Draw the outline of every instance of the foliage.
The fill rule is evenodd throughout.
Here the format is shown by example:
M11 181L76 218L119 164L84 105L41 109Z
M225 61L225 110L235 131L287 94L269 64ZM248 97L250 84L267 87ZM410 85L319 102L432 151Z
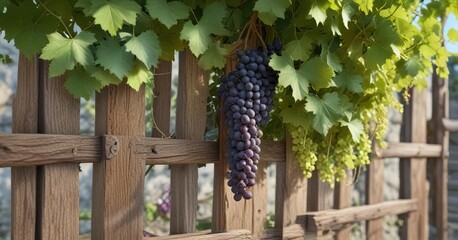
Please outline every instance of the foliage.
M51 61L49 72L51 76L63 76L67 78L66 87L75 97L89 98L92 92L111 84L117 84L124 80L135 90L153 78L154 70L160 60L173 60L175 51L181 51L187 46L197 58L202 68L213 70L218 76L235 48L246 48L254 35L260 47L264 47L277 37L285 46L280 55L272 57L271 66L279 72L276 106L266 130L266 138L283 139L284 126L292 132L300 128L305 131L299 134L317 144L314 159L323 179L332 183L335 177L340 180L346 168L354 168L365 163L373 135L383 145L387 106L401 107L392 92L401 92L408 98L407 88L414 86L426 87L426 77L432 73L432 64L436 65L436 73L443 78L448 75L447 62L448 54L443 45L443 21L448 14L458 15L458 3L454 0L432 0L427 3L419 0L400 1L396 0L325 0L319 1L273 0L207 0L203 1L183 0L62 0L4 1L0 1L0 31L4 32L6 40L14 40L16 47L25 55L39 54L42 59ZM451 40L458 40L458 31L453 29L446 33Z

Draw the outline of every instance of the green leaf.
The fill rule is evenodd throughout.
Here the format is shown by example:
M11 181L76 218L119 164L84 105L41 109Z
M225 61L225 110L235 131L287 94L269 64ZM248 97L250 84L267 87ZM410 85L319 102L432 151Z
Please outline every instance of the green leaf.
M373 0L355 0L355 4L356 2L359 6L359 9L367 15L372 11L373 5Z
M177 20L187 18L189 14L189 8L183 3L178 1L174 1L168 2L165 0L147 0L146 4L146 8L153 19L158 19L162 23L168 28L170 28L174 25L177 24Z
M312 3L311 10L310 8L309 15L314 19L315 19L317 25L321 23L322 24L324 24L325 20L326 20L327 16L326 12L329 7L329 2L327 1L314 1L316 2Z
M141 84L145 83L151 79L153 78L153 74L149 71L143 63L137 60L138 61L134 61L134 64L132 69L127 75L127 82L130 87L137 91L140 89Z
M130 52L136 56L139 60L143 62L149 70L152 65L157 67L161 50L158 37L153 31L146 31L137 36L131 37L129 41L125 44L126 50Z
M229 53L228 49L221 47L221 43L222 42L218 41L213 43L210 47L200 58L198 63L200 67L201 67L206 70L212 69L213 67L220 68L224 68L225 64L225 56Z
M291 106L281 108L280 116L282 117L283 123L289 123L295 126L303 126L310 113L307 112L304 107L304 101L297 101Z
M89 46L93 44L96 40L93 33L90 33L82 31L78 35L71 39L63 37L60 33L56 32L49 35L48 36L49 43L44 47L40 57L45 60L51 60L50 69L49 69L51 77L62 75L67 70L72 70L77 62L83 66L88 66L94 62L93 56Z
M326 88L330 86L331 80L334 75L333 69L331 68L318 57L314 57L309 60L301 65L302 70L305 75L304 77L308 80L314 89L318 91L322 88Z
M449 40L449 41L454 42L458 42L458 33L457 29L453 28L452 28L448 31L447 36Z
M107 70L97 67L94 66L91 70L90 72L91 76L98 80L101 85L101 89L102 88L111 84L117 85L123 81Z
M91 95L95 90L99 90L101 88L101 84L96 79L89 75L87 71L80 67L78 67L72 71L70 71L68 79L65 81L64 86L76 99L82 97L89 101Z
M406 62L405 61L404 67L407 73L408 74L412 76L417 76L418 72L419 74L420 69L423 69L423 65L418 57L419 56L417 56L409 58Z
M340 88L342 89L346 89L352 92L357 93L363 92L363 89L361 85L363 81L363 79L361 75L356 74L352 74L346 71L343 71L336 76L335 81L336 85Z
M327 63L334 71L338 72L342 71L342 65L338 56L334 53L330 51L328 51L326 57Z
M351 19L354 14L354 10L351 6L350 3L347 2L343 5L342 10L342 18L344 26L348 29L348 24L351 20Z
M351 118L347 120L342 120L338 121L340 122L342 126L347 127L351 134L353 141L357 143L360 141L361 134L365 133L364 132L364 127L362 123L359 119L351 119Z
M225 29L222 21L226 14L226 7L224 3L218 1L211 4L204 8L202 18L194 25L191 20L186 22L183 27L180 37L181 39L189 41L189 46L191 50L195 56L199 56L205 52L210 45L212 41L211 34L220 35L228 35L231 33Z
M175 25L168 29L162 24L156 21L154 21L152 25L152 29L157 33L160 43L161 50L161 54L160 58L165 59L163 60L173 61L175 56L175 51L183 51L184 47L183 40L180 39L180 33L182 29L183 25L179 24Z
M309 90L308 91L309 84L309 80L305 77L307 76L306 69L302 66L297 71L294 67L294 63L292 58L286 54L280 56L274 55L271 59L269 65L275 70L279 71L279 85L285 87L291 86L293 92L293 96L296 101L299 100L305 99Z
M285 51L286 51L290 54L293 59L293 60L297 60L306 61L310 56L310 55L313 48L312 42L313 43L312 39L311 39L305 35L300 39L298 40L293 40L289 42L289 43L285 45Z
M101 26L102 29L109 32L112 36L116 35L117 31L122 27L124 23L135 25L137 14L140 14L141 8L135 1L119 0L113 0L109 1L103 0L93 0L91 9L90 13L95 19L95 23Z
M329 129L335 124L339 117L343 115L342 103L340 102L339 97L337 93L325 93L322 99L316 96L310 95L307 96L307 102L305 106L306 110L314 114L313 123L313 127L316 131L325 136L327 135Z
M272 25L278 17L279 18L284 18L284 14L287 8L291 5L291 1L287 0L257 0L255 4L253 9L254 11L258 11L258 16L264 23L268 25Z
M100 41L100 44L96 51L97 59L96 63L101 65L103 67L108 70L121 80L127 73L128 73L132 66L133 62L133 55L127 52L125 47L120 45L119 41L113 38L107 38L106 40Z

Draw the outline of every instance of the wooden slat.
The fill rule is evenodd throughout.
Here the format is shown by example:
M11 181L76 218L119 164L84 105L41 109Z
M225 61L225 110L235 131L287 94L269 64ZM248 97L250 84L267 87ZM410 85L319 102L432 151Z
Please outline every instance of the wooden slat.
M167 61L161 60L155 73L154 80L154 87L153 91L155 96L153 100L153 121L152 137L168 137L170 133L171 92L172 74L172 61Z
M284 229L273 228L265 230L261 238L263 240L267 240L288 239L295 239L318 240L330 240L334 239L334 232L330 231L320 236L314 233L309 233L305 231L305 220L303 224L295 224L289 225L283 228ZM302 217L300 218L304 219L306 218Z
M184 234L180 234L168 236L160 237L148 237L142 239L146 240L157 240L182 239L209 240L216 239L220 240L239 239L244 239L249 240L254 239L252 236L250 231L246 230L235 230L227 232L210 234L212 233L209 231L203 231L194 233Z
M71 163L94 162L99 160L102 155L102 143L100 137L91 136L39 134L0 134L0 167L32 166L45 165L59 163Z
M453 132L457 132L458 130L458 121L457 119L453 119L443 118L442 121L443 125L445 129L445 130Z
M428 204L426 192L426 158L411 158L400 161L400 199L419 199L419 211L407 215L401 216L406 223L402 226L401 235L402 239L413 239L426 240L428 237ZM411 94L412 96L408 105L405 105L402 132L402 141L410 141L421 144L426 142L427 129L426 124L427 119L426 106L426 91L420 92L414 88ZM439 144L439 149L442 150L442 148Z
M449 111L448 100L449 102L448 91L448 81L439 77L434 69L432 77L432 121L434 128L432 139L434 144L442 144L442 155L433 161L431 171L432 169L431 189L433 194L432 197L433 222L437 230L437 239L448 240L447 213L448 215L447 207L448 205L447 200L448 162L449 140L449 132L444 128L443 119L448 119Z
M319 179L318 172L314 171L313 175L308 181L307 204L307 212L314 211L319 211L326 210L330 209L331 204L330 201L330 196L332 191L330 185L324 182Z
M433 157L437 157L441 156L442 152L442 146L439 144L414 143L404 142L400 142L396 143L388 143L388 146L384 149L376 149L376 156L379 158L412 158L416 157L418 158Z
M142 239L144 198L144 175L145 157L140 154L135 154L132 150L129 142L138 137L143 137L145 132L144 123L145 110L144 99L144 86L137 92L123 82L117 86L108 86L96 95L96 134L100 136L107 134L116 135L119 141L119 153L110 160L102 160L94 164L92 202L92 239L103 240L132 239Z
M37 218L38 239L78 239L79 231L79 168L78 164L72 163L60 163L51 165L42 166L38 168L38 206L39 206ZM40 80L39 119L38 132L48 134L62 134L79 135L80 105L79 99L75 99L64 87L65 78L50 78L48 75L49 62L40 61Z
M35 230L36 220L36 167L13 167L11 170L11 192L12 196L11 199L12 204L11 209L12 213L11 220L11 237L13 240L34 239L36 234ZM13 114L12 133L36 133L38 125L38 70L38 56L32 56L29 61L22 53L19 58L18 80L16 94L13 103Z
M209 74L198 67L198 61L188 48L185 52L180 52L179 61L179 81L177 101L176 126L176 137L180 139L203 140L206 126L206 118ZM196 220L198 187L197 179L198 173L196 164L186 165L176 165L171 167L171 201L172 199L170 233L173 234L194 232Z
M384 200L383 195L383 176L384 162L379 160L375 157L371 157L371 162L367 168L366 177L366 204L374 204L382 202ZM366 223L366 240L376 240L383 239L383 218L374 219L374 218Z
M350 181L349 183L348 177L347 179L342 179L341 182L337 182L336 185L334 192L334 208L337 209L344 209L352 206L352 196L353 186ZM336 234L336 239L339 240L350 240L351 238L351 224L347 224L347 225L342 227ZM347 170L347 176L351 176L351 171Z
M307 205L307 181L303 174L298 162L294 157L294 153L292 151L292 141L290 133L286 133L286 144L285 148L286 154L284 163L277 163L276 172L276 177L275 222L275 227L283 231L288 226L296 223L297 216L305 214ZM284 232L282 237L287 236Z
M418 210L418 199L410 199L408 200L398 200L388 201L380 203L334 210L323 211L312 213L307 213L306 220L307 231L316 231L333 230L341 228L344 225L348 223L353 223L361 221L379 219L385 216L392 215L398 215Z

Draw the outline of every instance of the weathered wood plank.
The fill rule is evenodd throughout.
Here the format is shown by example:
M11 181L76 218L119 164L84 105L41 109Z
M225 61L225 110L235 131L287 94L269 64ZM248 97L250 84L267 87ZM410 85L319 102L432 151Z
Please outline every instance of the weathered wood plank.
M176 137L180 139L203 140L206 126L206 120L208 88L209 73L199 68L197 59L188 48L179 54L179 81L177 101L176 126ZM174 165L171 169L171 197L172 201L171 214L171 225L170 230L171 234L185 233L194 232L196 220L198 187L197 179L198 173L196 164L190 164L186 165Z
M448 213L447 208L448 204L447 200L448 190L447 192L448 170L449 138L449 132L445 129L442 121L449 118L449 110L448 81L440 77L434 72L432 79L432 121L434 128L433 136L432 137L433 143L442 145L442 155L433 161L431 166L432 174L431 184L434 196L432 199L433 222L437 230L437 239L448 240Z
M443 118L442 121L443 127L444 125L445 130L452 132L457 132L458 130L458 121L457 119L453 119Z
M433 157L437 157L441 156L442 152L442 146L439 144L414 143L404 142L399 142L397 143L393 142L388 144L387 148L381 149L376 149L375 152L377 158L412 158L416 157L418 158Z
M403 216L405 223L402 228L401 235L402 239L417 239L426 240L428 237L428 196L426 193L426 158L411 158L400 161L400 199L418 199L419 203L419 211ZM414 88L409 104L405 108L404 115L402 141L411 141L415 143L426 143L427 132L426 93L425 91L420 92ZM442 152L442 147L439 148Z
M265 230L261 238L263 240L267 240L288 239L295 239L318 240L330 240L334 239L334 232L330 231L320 236L314 233L310 233L305 231L305 219L303 224L295 224L289 225L283 228L284 229L273 228ZM300 217L304 219L306 218Z
M373 156L371 159L371 162L367 168L366 177L366 205L374 204L382 202L384 200L383 193L383 176L384 162L380 160ZM366 227L366 240L376 240L383 239L383 218L374 218L367 222Z
M346 179L342 179L341 182L336 182L336 186L334 190L334 208L337 209L344 209L352 206L352 197L353 185L349 181L347 177ZM350 240L351 238L351 224L346 224L348 225L344 226L336 232L336 239L339 240ZM347 176L351 176L351 171L347 170Z
M235 230L227 232L219 233L213 233L212 235L211 231L203 231L194 233L182 234L160 237L148 237L142 239L146 240L157 240L180 239L185 239L206 240L219 239L224 240L237 239L244 239L249 240L254 239L252 236L250 231L241 229L242 230Z
M91 136L39 134L0 134L0 167L32 166L45 165L59 163L71 163L94 162L98 161L102 155L102 143L100 137Z
M307 212L314 211L321 211L330 209L331 205L330 200L330 195L332 191L330 185L320 180L318 176L318 172L314 171L313 175L308 181L307 204Z
M78 164L72 163L61 163L50 165L42 166L38 168L38 212L37 219L38 239L78 239L79 231L79 168ZM40 70L40 80L38 132L48 134L60 134L79 135L80 105L79 99L75 99L64 87L65 78L50 78L48 75L49 62L40 61L39 72Z
M157 137L164 138L170 136L170 123L171 101L171 95L172 73L172 61L167 61L161 60L155 73L154 80L154 87L153 91L155 96L153 100L153 123L152 136Z
M13 167L11 170L11 199L12 204L11 209L12 213L11 220L11 237L13 240L34 239L36 234L35 230L36 220L36 167ZM12 133L37 133L38 121L38 78L39 73L38 68L38 56L33 56L29 61L22 53L19 58L18 80L16 94L13 103L13 114Z
M143 154L135 154L131 147L130 142L136 138L144 136L145 129L144 118L145 114L144 95L144 86L137 92L123 82L117 86L109 86L96 95L96 134L100 136L105 134L116 135L120 143L118 154L108 161L104 159L94 164L92 203L92 239L102 240L133 239L143 239L142 233L143 225L143 203L145 158Z
M348 223L352 223L367 220L375 220L390 215L398 215L418 210L418 200L414 199L407 200L397 200L389 201L368 205L352 207L335 210L321 211L313 213L307 213L306 220L307 231L313 231L336 230Z
M277 163L276 174L276 195L275 204L276 202L275 211L275 227L278 229L284 230L287 226L295 224L298 216L306 213L307 209L307 181L299 165L298 161L294 158L294 154L292 151L292 141L290 133L286 133L286 141L285 148L286 154L285 159L285 163ZM283 233L283 238L285 238L287 234Z

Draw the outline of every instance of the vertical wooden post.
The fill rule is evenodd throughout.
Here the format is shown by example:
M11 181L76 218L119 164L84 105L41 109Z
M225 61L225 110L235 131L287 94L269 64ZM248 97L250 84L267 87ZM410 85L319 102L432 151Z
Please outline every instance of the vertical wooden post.
M444 127L442 121L443 118L448 118L448 113L449 109L448 104L448 82L438 76L435 72L435 67L432 79L432 121L434 130L433 137L433 143L440 144L442 145L442 156L432 160L432 189L434 189L435 194L432 199L433 201L433 222L437 230L437 239L448 240L448 190L447 188L448 184L448 170L449 132Z
M307 211L321 211L330 209L330 200L331 188L329 184L324 182L319 179L318 173L316 170L308 181L307 204ZM316 232L310 233L318 237L323 236L324 233L320 231L321 232Z
M287 131L286 136L286 142L285 146L286 150L285 162L281 162L277 163L276 174L276 178L275 223L275 228L282 229L289 225L295 224L298 216L306 213L307 201L307 180L302 171L297 160L294 158L294 154L292 150L292 140L291 136ZM282 237L284 240L285 237L282 230Z
M142 239L143 217L143 203L145 156L136 154L134 145L136 137L143 137L145 130L144 118L145 114L144 96L144 85L137 93L124 82L116 86L109 86L96 95L96 134L101 135L105 134L114 135L118 138L118 153L110 160L103 159L94 165L92 204L92 239L102 240L133 239Z
M199 68L197 63L197 59L188 49L180 53L179 60L179 81L177 103L176 126L176 137L181 139L204 140L205 129L206 125L206 106L207 102L209 73ZM188 165L178 165L171 167L171 196L172 200L170 233L173 234L194 232L196 221L198 186L198 170L196 164Z
M172 62L168 61L163 61L161 60L156 71L156 74L154 78L154 87L153 91L155 96L153 100L153 119L157 126L153 126L152 133L152 137L168 137L170 134L170 116L171 98L172 66ZM166 136L161 135L165 134Z
M38 215L37 222L39 239L78 239L79 233L79 169L78 164L59 164L43 166L38 168ZM39 133L52 134L66 134L79 135L79 122L80 104L79 100L70 95L64 87L65 78L48 78L48 62L40 61L39 67L40 75L39 123L38 127Z
M334 191L334 208L337 209L341 209L351 207L352 203L352 192L353 188L351 184L348 179L347 177L346 179L342 179L341 182L336 183L336 187ZM351 238L351 224L347 224L347 225L341 228L336 234L336 239L339 240L350 240ZM350 176L351 172L347 170L347 176Z
M405 199L418 199L419 203L418 211L402 216L405 223L401 231L401 239L428 239L428 223L427 219L428 211L428 197L426 194L426 158L412 158L410 159L401 159L400 166L400 198ZM404 113L402 136L402 142L426 143L427 132L426 119L426 91L419 92L416 88L411 93L412 95L409 104L405 106Z
M36 167L12 167L11 172L12 189L11 187L12 211L11 236L13 240L34 239L35 235L36 215ZM38 62L38 57L34 56L29 61L22 53L19 58L18 82L16 95L13 102L13 124L12 129L13 133L37 133L38 119L38 81L39 77Z
M366 179L366 204L373 204L382 202L384 200L383 191L383 176L384 164L383 159L378 158L374 157L375 155L374 153L370 164L367 168ZM366 239L371 240L376 240L383 239L383 227L384 219L382 216L381 218L369 221L367 221L366 228Z

